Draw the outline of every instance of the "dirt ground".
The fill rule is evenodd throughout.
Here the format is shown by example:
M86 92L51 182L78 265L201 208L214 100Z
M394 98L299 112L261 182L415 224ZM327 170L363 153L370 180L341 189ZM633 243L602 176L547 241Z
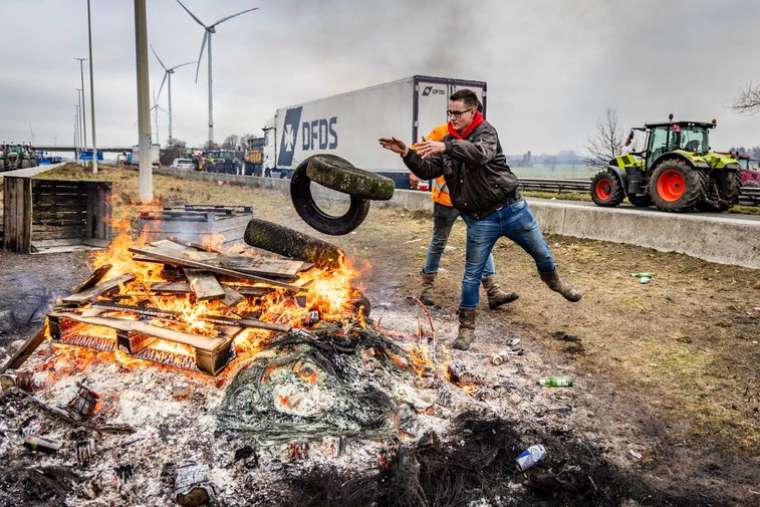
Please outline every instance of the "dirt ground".
M481 301L477 326L477 340L470 351L452 353L474 368L488 370L512 387L503 394L511 403L515 417L540 426L578 434L602 449L607 459L658 490L682 492L696 503L760 504L760 284L760 271L714 264L681 255L597 241L552 236L548 238L561 273L584 291L584 300L572 305L542 285L531 259L508 240L500 240L494 251L498 280L504 288L518 291L521 298L504 309L492 311ZM325 239L343 247L363 269L362 282L373 305L373 316L388 328L412 331L423 316L405 298L418 292L418 277L432 229L430 216L391 209L372 208L364 225L344 237L328 237L315 232L299 219L286 196L273 191L156 176L156 193L163 202L179 202L253 205L255 215ZM86 253L20 256L0 252L0 317L13 325L0 327L0 355L35 327L54 297L81 281L88 272ZM436 285L435 296L440 306L433 313L438 340L449 344L456 334L456 311L464 258L464 224L460 221L454 228ZM132 218L136 211L136 172L106 168L97 178L114 181L114 217ZM498 367L491 366L490 357L514 337L520 338L527 354ZM535 386L536 379L547 374L570 374L577 380L572 390L553 390ZM643 286L630 273L641 271L654 272L652 282ZM83 177L79 171L59 171L55 177Z

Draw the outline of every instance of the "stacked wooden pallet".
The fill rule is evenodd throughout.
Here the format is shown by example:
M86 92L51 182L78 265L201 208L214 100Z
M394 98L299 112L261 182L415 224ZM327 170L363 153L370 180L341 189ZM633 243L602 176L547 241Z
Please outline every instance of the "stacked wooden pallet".
M257 298L279 289L294 296L306 287L294 283L300 272L312 267L311 263L253 255L252 250L242 247L238 255L211 251L200 246L176 241L161 240L142 247L131 248L134 261L163 263L163 272L171 273L163 283L141 284L132 273L125 273L105 279L111 266L102 266L70 295L64 298L48 317L52 339L60 342L108 351L120 350L134 357L195 369L214 376L224 368L233 355L232 342L239 333L249 328L264 329L277 332L291 331L290 326L263 321L234 313L197 316L200 320L213 324L212 331L200 334L188 328L181 311L172 311L151 306L150 302L157 296L193 294L193 301L218 301L224 306L233 308L245 298ZM154 347L158 340L179 345L193 353L174 355L163 352L166 348ZM109 329L116 339L105 339L92 329ZM82 325L90 328L90 332L82 332Z

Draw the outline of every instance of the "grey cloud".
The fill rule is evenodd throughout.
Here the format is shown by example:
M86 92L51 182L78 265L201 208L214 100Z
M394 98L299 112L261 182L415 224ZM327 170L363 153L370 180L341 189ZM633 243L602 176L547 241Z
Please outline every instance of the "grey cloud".
M208 23L224 15L253 6L261 9L223 24L214 40L215 123L219 140L229 133L258 132L275 108L419 73L486 80L489 84L489 120L498 127L508 152L581 149L605 107L615 108L625 127L665 117L671 111L681 118L720 119L713 144L721 149L737 144L760 144L757 134L760 116L739 116L728 108L738 91L750 81L760 81L760 69L755 62L760 32L753 26L760 17L760 3L748 1L560 0L459 2L241 0L210 2L188 0L186 4ZM0 36L0 50L6 70L0 77L0 95L4 100L3 139L28 139L28 121L32 121L38 143L71 138L74 87L80 86L78 68L72 57L86 55L85 2L56 0L34 2L4 1L5 19L34 19L32 31L27 23L10 23ZM134 47L132 1L93 0L98 138L103 143L132 144L136 138ZM168 64L197 59L203 30L172 0L148 1L149 39ZM206 70L204 61L197 86L193 81L195 68L178 70L173 83L175 136L200 144L206 133ZM162 72L151 56L152 87L159 85ZM166 121L162 118L161 137L166 138Z

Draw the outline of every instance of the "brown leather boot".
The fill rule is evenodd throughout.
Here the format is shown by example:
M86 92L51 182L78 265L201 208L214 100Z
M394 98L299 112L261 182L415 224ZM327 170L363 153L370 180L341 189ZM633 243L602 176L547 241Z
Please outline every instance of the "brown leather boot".
M561 280L556 270L549 273L540 273L541 278L547 285L550 289L563 295L568 301L577 302L582 298L582 293L568 283Z
M426 273L423 271L420 272L421 282L422 289L418 298L424 305L431 306L435 304L432 298L431 293L433 289L434 283L437 273Z
M468 350L475 337L475 332L476 310L467 310L459 308L459 325L458 334L452 346L454 348L460 350Z
M482 285L486 292L488 300L489 309L495 309L503 305L517 300L520 296L515 292L506 292L500 289L495 281L493 276L487 275L481 278Z

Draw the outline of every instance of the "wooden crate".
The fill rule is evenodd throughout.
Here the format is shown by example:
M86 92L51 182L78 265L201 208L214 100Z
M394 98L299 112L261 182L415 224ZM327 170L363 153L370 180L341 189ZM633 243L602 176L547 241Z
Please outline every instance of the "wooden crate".
M241 242L248 223L253 216L253 208L248 206L194 205L187 204L182 206L166 207L161 210L141 213L137 221L136 232L150 242L170 238L175 238L188 242L203 244L209 241L213 244L215 239L221 239L223 244L228 245Z
M38 167L3 174L3 216L4 248L12 252L25 253L71 249L78 246L103 246L110 240L111 206L111 182L39 179L34 177L41 171Z

